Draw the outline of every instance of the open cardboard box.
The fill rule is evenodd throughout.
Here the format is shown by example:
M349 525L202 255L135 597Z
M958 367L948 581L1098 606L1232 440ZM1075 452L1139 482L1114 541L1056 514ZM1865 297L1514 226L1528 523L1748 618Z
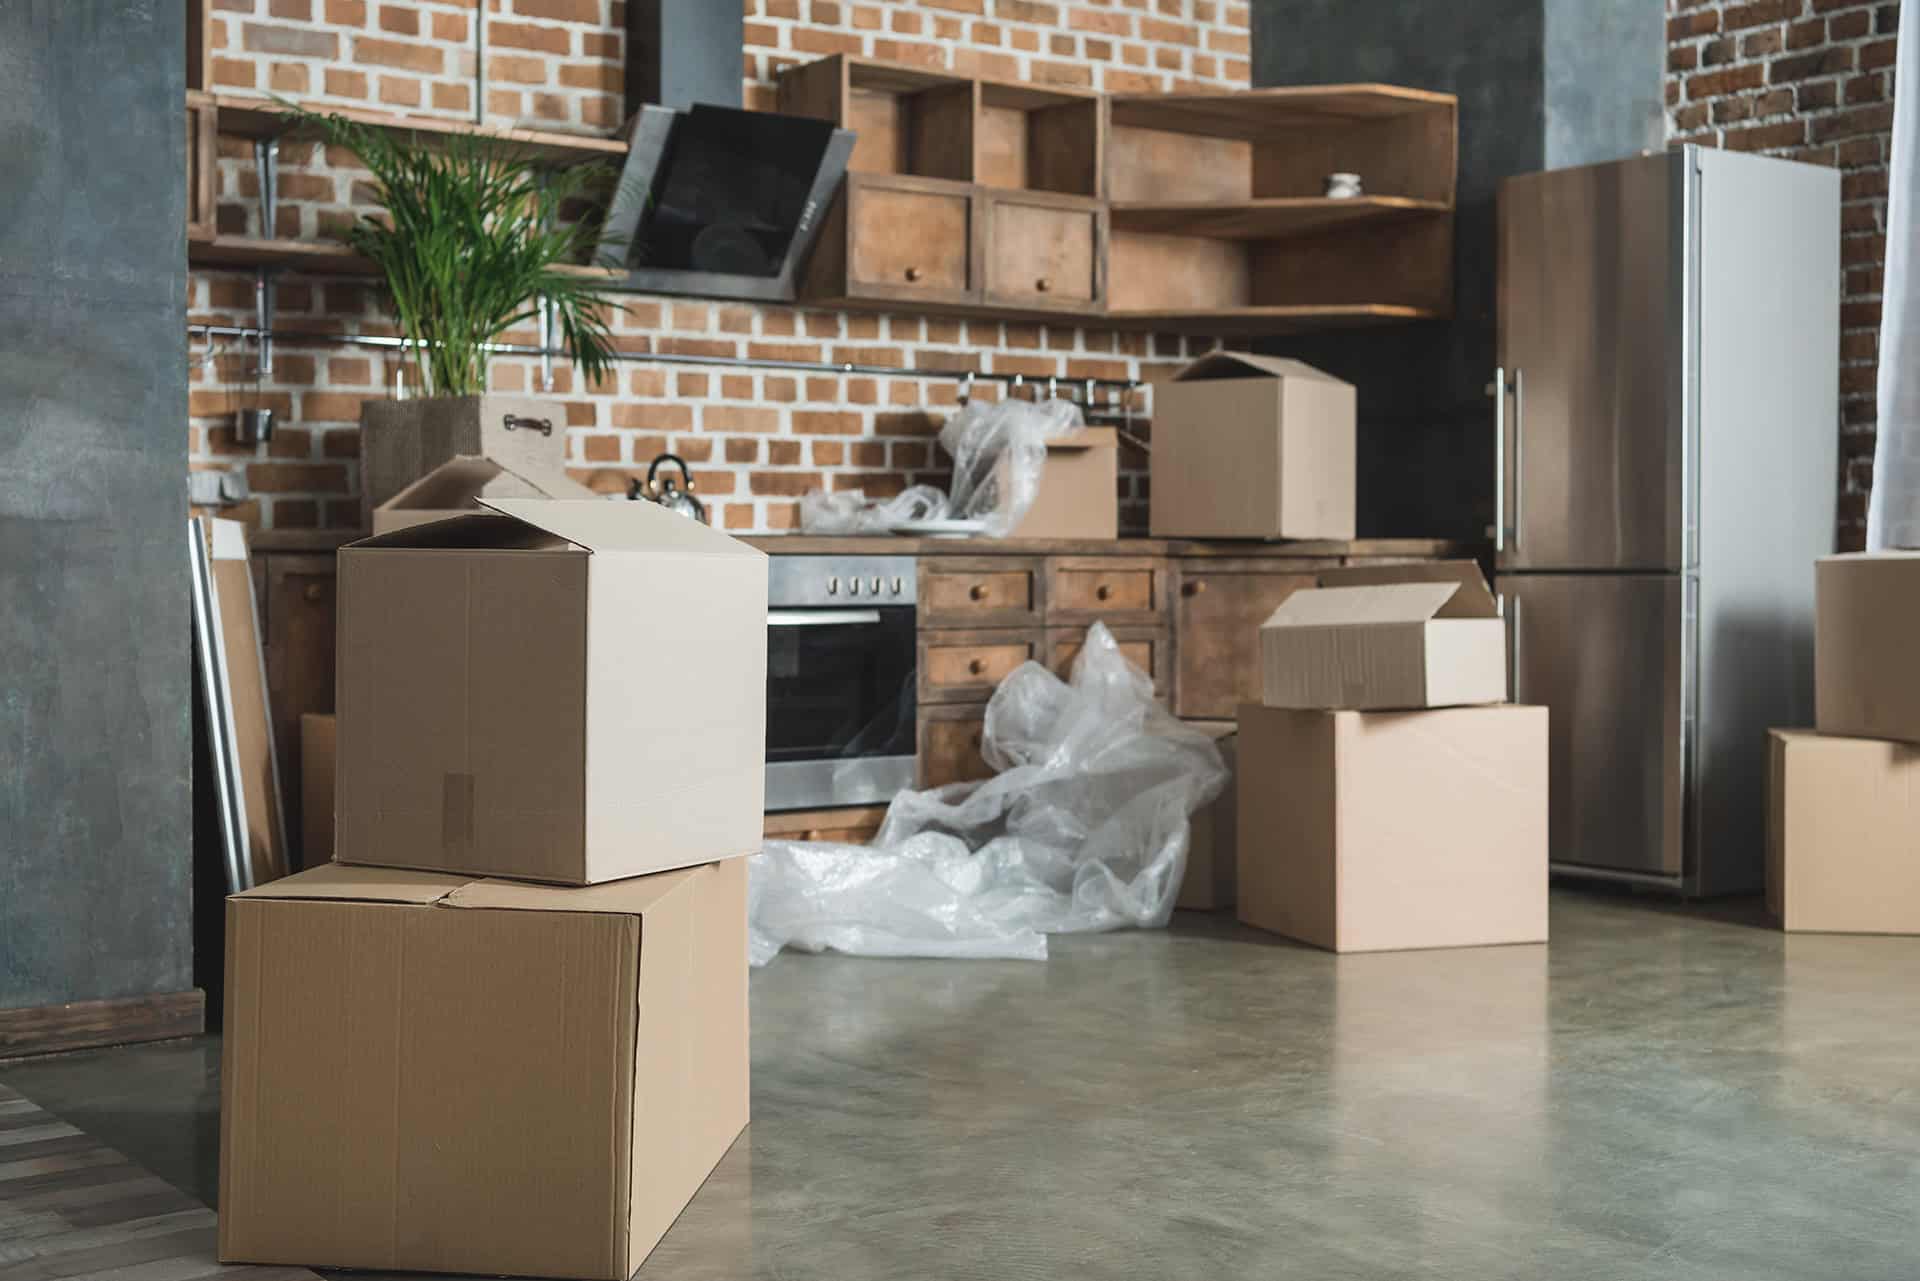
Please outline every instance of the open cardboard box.
M1505 627L1478 567L1467 560L1415 566L1327 570L1319 576L1320 587L1293 592L1260 628L1263 702L1272 707L1370 710L1403 709L1495 703L1508 699Z
M749 1107L746 863L736 860L579 890L335 864L301 873L228 899L218 1256L225 1262L617 1279L631 1276L745 1126Z
M1014 538L1108 540L1118 537L1118 441L1113 428L1083 428L1047 442L1046 460L1040 488L1030 509L1009 536Z
M1839 737L1798 730L1770 731L1767 842L1767 895L1769 908L1787 931L1900 934L1920 934L1920 800L1920 746L1878 739Z
M339 552L336 855L343 862L590 884L752 853L761 845L765 755L767 566L763 552L654 503L484 499L492 511L399 530L350 545Z
M372 531L375 535L481 511L485 501L497 499L540 498L560 500L588 500L600 497L553 467L521 464L517 470L491 457L462 454L438 466L372 510Z

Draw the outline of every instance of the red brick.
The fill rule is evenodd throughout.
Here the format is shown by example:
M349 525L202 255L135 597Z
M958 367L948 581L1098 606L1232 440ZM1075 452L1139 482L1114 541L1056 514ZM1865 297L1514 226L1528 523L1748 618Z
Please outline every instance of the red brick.
M751 463L759 461L760 443L757 439L726 439L725 444L725 460L731 463Z
M766 407L710 404L703 407L701 415L702 430L710 432L763 433L777 432L780 428L780 412Z
M1888 103L1860 108L1814 119L1811 123L1812 139L1817 142L1831 141L1871 133L1891 133L1894 105Z
M486 39L490 46L525 49L558 54L568 54L571 48L570 32L564 28L494 20L486 25Z
M256 73L255 64L249 61L215 57L211 61L211 74L214 85L253 88L256 83Z
M1751 0L1750 3L1735 5L1723 10L1721 24L1724 29L1733 30L1776 22L1799 16L1803 0Z
M513 0L513 12L519 16L555 21L577 23L597 28L603 24L599 0Z
M693 421L692 407L684 404L638 404L617 402L611 406L610 415L614 427L631 430L666 431L692 430Z
M421 33L420 15L417 9L407 6L401 6L383 2L379 15L379 25L380 29L402 35L417 36Z
M304 95L310 91L310 71L304 64L277 62L271 65L269 73L269 89L278 95Z
M417 44L364 36L354 40L354 61L436 74L443 70L445 60L442 48L431 44Z
M562 65L559 69L559 83L566 87L597 90L613 93L620 93L624 87L624 71L622 67L608 63Z
M750 491L757 495L773 495L795 497L823 488L821 473L808 471L783 472L755 471L749 475Z
M796 410L792 416L793 431L807 434L860 435L865 427L862 417L858 413Z
M422 102L421 83L420 79L409 77L381 76L379 80L379 101L386 105L417 107Z
M466 45L470 38L468 19L463 14L437 12L432 15L432 34L434 39L441 42L459 45Z
M1759 64L1724 68L1691 76L1686 80L1686 97L1690 100L1720 96L1745 89L1758 88L1764 83L1765 71Z
M472 94L470 86L463 83L435 82L431 87L431 100L434 108L448 111L469 112L472 107Z
M779 466L791 466L800 464L802 454L802 443L788 438L767 441L767 460L770 465Z
M488 58L488 77L495 80L524 84L544 85L547 81L546 63L537 57L522 55L493 55Z
M247 466L247 478L250 488L264 492L345 492L347 488L347 471L343 465L320 463L256 462Z

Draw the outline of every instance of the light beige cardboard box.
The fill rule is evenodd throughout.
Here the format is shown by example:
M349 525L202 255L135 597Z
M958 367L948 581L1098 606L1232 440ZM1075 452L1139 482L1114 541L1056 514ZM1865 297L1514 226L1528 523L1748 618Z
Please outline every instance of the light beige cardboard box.
M1115 539L1118 535L1118 435L1113 428L1085 428L1048 442L1041 484L1033 504L1009 536L1036 539Z
M1886 552L1829 556L1816 562L1816 728L1825 734L1920 742L1920 599L1920 552Z
M522 464L517 470L491 457L462 455L441 464L375 508L372 514L372 532L376 535L482 510L482 501L501 498L543 498L561 500L598 500L599 495L570 479L557 467Z
M1477 566L1470 562L1445 562L1437 565L1324 571L1318 588L1295 591L1260 628L1263 700L1269 706L1308 709L1403 709L1497 703L1508 697L1504 624ZM1419 581L1381 581L1382 573L1403 573Z
M1769 737L1770 773L1767 836L1767 896L1769 909L1787 931L1900 934L1920 934L1920 747L1886 740L1828 736L1801 730L1772 730Z
M1232 722L1205 722L1192 725L1212 736L1229 770L1228 780L1220 795L1191 815L1189 849L1186 870L1175 904L1178 909L1210 911L1232 906L1235 900L1237 807L1236 784L1236 724Z
M627 1278L641 1263L748 1122L747 864L736 860L576 890L333 864L228 899L218 1257L227 1262L589 1278Z
M1155 384L1153 394L1153 448L1150 458L1150 525L1154 537L1209 537L1266 539L1352 539L1355 533L1356 405L1355 388L1296 360L1221 350L1193 361L1167 382Z
M765 751L767 570L764 553L654 503L494 499L495 514L468 516L380 535L341 549L338 563L337 860L587 885L751 853L761 845Z
M1409 712L1305 711L1246 704L1240 710L1238 754L1239 812L1237 911L1242 922L1340 953L1544 942L1548 936L1548 713L1545 707L1506 704Z

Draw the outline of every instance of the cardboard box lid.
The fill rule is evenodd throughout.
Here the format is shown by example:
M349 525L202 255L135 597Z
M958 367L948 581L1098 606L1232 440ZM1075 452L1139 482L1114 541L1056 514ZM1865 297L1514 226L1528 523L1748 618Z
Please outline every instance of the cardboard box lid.
M535 498L589 500L597 498L593 491L569 478L559 469L521 465L517 470L487 455L458 455L426 473L379 505L377 510L456 510L474 508L485 498Z
M308 900L352 901L476 909L516 910L641 916L685 884L701 869L696 867L576 888L539 885L515 881L345 864L328 864L231 896L235 899L279 901Z
M1117 448L1117 431L1113 428L1081 428L1064 435L1049 439L1044 443L1048 451L1078 452L1093 449L1104 449Z
M1344 380L1336 378L1298 360L1241 351L1219 350L1200 357L1175 373L1172 380L1178 382L1254 378L1297 378L1349 386Z
M562 539L597 555L636 553L738 557L764 560L766 554L733 537L655 503L640 501L569 501L482 498L484 507Z
M1434 620L1457 595L1457 583L1428 582L1306 589L1296 591L1271 615L1263 627L1288 628L1422 623Z

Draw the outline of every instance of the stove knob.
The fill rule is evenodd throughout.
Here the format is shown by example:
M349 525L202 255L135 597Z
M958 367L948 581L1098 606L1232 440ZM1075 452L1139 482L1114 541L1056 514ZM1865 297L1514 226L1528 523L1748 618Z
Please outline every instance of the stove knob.
M861 585L859 578L852 578L849 583L849 595L856 596L860 595Z
M835 595L839 593L840 579L836 576L830 576L827 582L827 591L829 595Z
M902 577L895 577L892 581L892 594L899 595L903 593L904 587Z
M878 577L874 577L871 582L871 593L877 596L882 593L882 580Z

